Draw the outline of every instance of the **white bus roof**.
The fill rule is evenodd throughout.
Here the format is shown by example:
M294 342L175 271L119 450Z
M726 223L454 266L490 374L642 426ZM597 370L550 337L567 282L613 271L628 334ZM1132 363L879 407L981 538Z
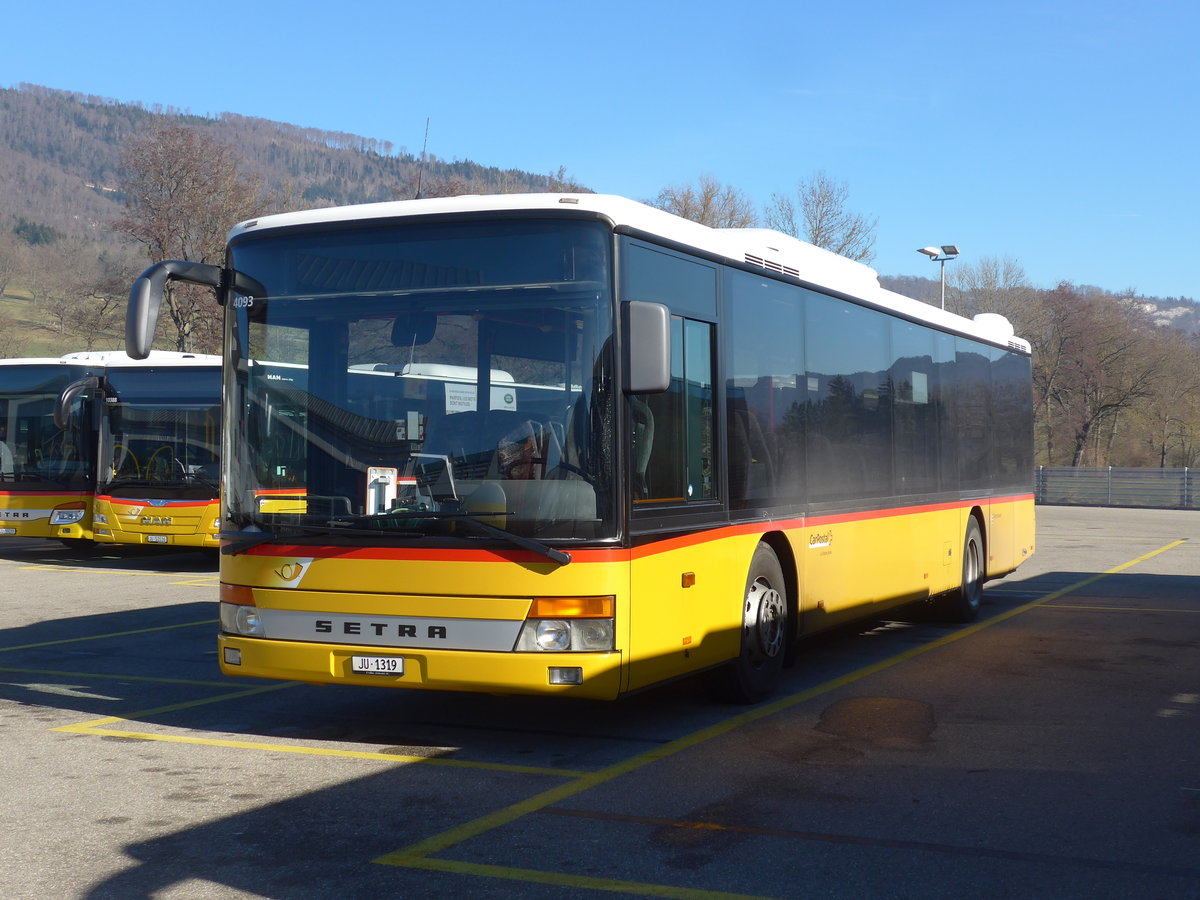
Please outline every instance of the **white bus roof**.
M765 229L715 229L620 196L581 193L577 194L514 194L478 195L384 202L283 213L241 222L229 230L229 241L244 234L292 226L482 211L525 211L573 209L587 210L608 218L616 226L643 232L738 263L748 264L791 276L818 287L829 289L937 326L1029 352L1029 343L1014 336L1012 327L1002 315L988 314L969 319L887 290L880 285L875 269L776 231Z
M349 365L350 370L403 376L418 379L445 381L457 381L474 384L476 379L476 370L472 367L448 364L420 363L391 364L382 363ZM490 383L515 383L514 377L507 371L496 369L490 369Z
M16 366L53 365L85 365L85 363L64 357L38 357L36 358L12 358L0 359L0 365Z
M86 351L67 354L60 359L64 362L88 365L103 365L111 368L126 367L130 368L156 366L202 367L221 366L222 356L174 351L154 350L147 358L140 360L130 357L123 351Z

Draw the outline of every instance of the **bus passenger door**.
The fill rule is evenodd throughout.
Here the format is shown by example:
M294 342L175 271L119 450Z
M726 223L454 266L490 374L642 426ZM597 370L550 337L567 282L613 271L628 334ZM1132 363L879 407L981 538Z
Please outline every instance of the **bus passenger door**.
M730 640L736 638L736 627L723 620L739 613L740 582L729 594L721 585L731 567L728 560L722 566L719 542L705 541L705 529L696 526L696 514L716 507L718 487L715 478L715 382L714 327L709 323L672 316L670 322L671 347L670 386L666 392L628 397L629 446L629 489L633 530L644 535L634 546L631 580L630 688L637 688L709 664L731 655Z

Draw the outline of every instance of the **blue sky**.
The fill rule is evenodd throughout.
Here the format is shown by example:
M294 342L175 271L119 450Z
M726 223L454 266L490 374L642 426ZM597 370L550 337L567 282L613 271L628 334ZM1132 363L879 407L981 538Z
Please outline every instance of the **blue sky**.
M428 118L430 152L447 159L548 173L560 167L593 190L644 199L707 174L742 191L759 206L820 170L848 185L850 209L878 219L874 265L882 274L937 277L937 266L914 251L930 244L958 244L964 261L1010 256L1040 288L1067 281L1151 295L1200 299L1196 205L1200 197L1200 6L1192 0L1148 0L1141 4L1105 0L914 6L892 2L627 2L425 2L362 0L341 4L300 0L85 3L69 1L6 8L0 87L31 84L215 115L225 111L376 138L419 154Z

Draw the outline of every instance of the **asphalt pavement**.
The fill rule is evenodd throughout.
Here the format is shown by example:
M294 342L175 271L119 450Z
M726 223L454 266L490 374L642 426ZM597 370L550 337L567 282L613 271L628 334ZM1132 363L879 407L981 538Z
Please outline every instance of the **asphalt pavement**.
M198 553L80 552L37 540L0 543L0 729L7 763L1 784L0 885L6 898L653 897L900 898L1200 898L1200 512L1038 507L1038 552L1018 573L988 586L983 616L970 626L949 626L914 611L806 643L779 696L755 707L723 706L695 678L611 703L325 687L224 678L215 665L216 558Z

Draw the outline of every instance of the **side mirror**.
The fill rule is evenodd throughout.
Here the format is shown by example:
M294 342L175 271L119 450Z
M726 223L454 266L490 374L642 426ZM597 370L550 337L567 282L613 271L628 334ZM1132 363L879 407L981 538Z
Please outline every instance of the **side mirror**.
M169 260L155 264L144 271L133 283L128 300L126 322L126 354L135 359L145 359L149 354L154 338L166 283L170 280L181 280L215 288L221 287L223 270L220 266L177 260Z
M58 398L53 411L53 422L58 430L65 430L68 426L70 408L78 397L88 391L98 389L100 381L97 376L89 376L73 382L65 387Z
M625 390L629 394L658 393L666 391L670 385L670 316L667 307L660 303L645 301L630 301L622 304L623 343L626 349Z
M397 316L393 323L391 338L392 346L406 348L428 344L432 339L436 330L436 314L429 312L407 312Z

